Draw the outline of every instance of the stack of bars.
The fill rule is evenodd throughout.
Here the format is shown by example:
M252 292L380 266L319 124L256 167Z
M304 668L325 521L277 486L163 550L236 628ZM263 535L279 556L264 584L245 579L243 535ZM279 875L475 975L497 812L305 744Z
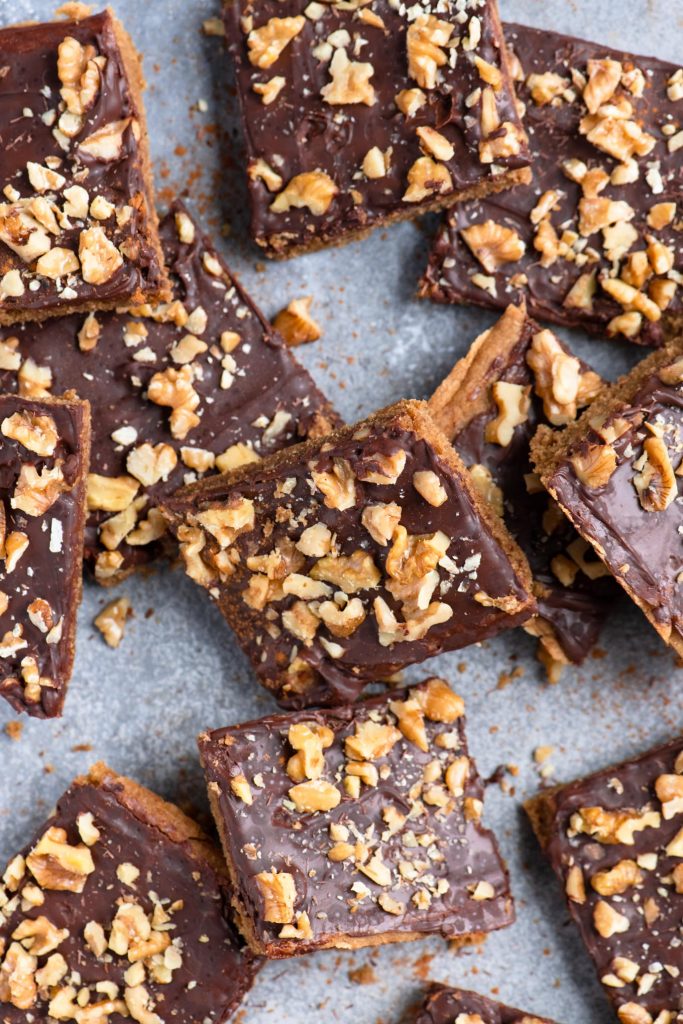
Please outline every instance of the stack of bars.
M393 221L448 207L420 286L422 297L499 309L502 317L473 343L427 402L404 400L346 426L179 202L157 223L138 55L111 11L89 16L67 3L68 20L0 29L0 103L4 113L0 216L0 659L0 692L16 710L47 719L61 714L72 669L83 564L104 587L161 558L175 556L220 609L261 682L286 712L203 733L198 744L223 853L182 811L99 763L73 783L33 842L9 863L0 892L0 1018L4 1024L47 1021L221 1024L238 1007L263 959L438 936L470 944L515 921L510 881L494 836L482 823L484 788L467 748L463 701L442 678L395 689L400 670L519 626L535 637L550 680L589 655L621 585L670 647L683 656L683 501L683 336L681 232L683 69L548 32L500 23L495 0L443 0L435 14L427 4L228 0L224 22L243 116L254 241L276 259L346 242ZM683 896L683 747L680 740L631 762L538 796L527 808L621 1024L677 1024L683 1002L680 926ZM472 992L432 985L415 1020L420 1024L552 1024ZM656 347L630 374L610 386L549 329L547 322Z

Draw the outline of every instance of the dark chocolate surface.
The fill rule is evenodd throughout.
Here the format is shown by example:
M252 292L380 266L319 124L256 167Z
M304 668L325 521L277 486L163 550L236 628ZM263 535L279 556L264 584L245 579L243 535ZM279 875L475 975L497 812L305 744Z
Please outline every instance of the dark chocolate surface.
M683 1003L683 945L679 934L683 907L683 837L681 811L683 788L683 742L679 739L632 761L615 766L560 788L549 796L543 813L543 830L548 839L546 851L559 878L578 899L569 897L568 906L608 996L618 1009L628 1006L632 1016L620 1009L620 1021L646 1020L641 1011L646 1010L654 1021L663 1010L672 1016L660 1018L675 1021ZM595 924L611 921L611 927L600 924L603 932L616 928L612 935L600 935ZM621 916L613 921L610 912Z
M466 646L526 620L533 611L533 602L517 569L463 482L462 475L438 453L401 404L337 437L333 442L294 450L289 457L233 483L223 481L166 503L189 575L211 591L263 682L285 705L304 706L316 703L343 703L355 698L367 683L384 679L401 668L441 652ZM388 505L400 516L400 525L390 521L385 543L373 537L362 521L365 507ZM443 503L435 508L412 485L414 472L430 472L443 489ZM243 509L253 524L233 537L216 529L215 518L230 517ZM315 556L301 552L303 530L321 529L325 541ZM320 601L334 616L346 606L353 600L347 624L326 625L318 616ZM312 573L330 581L306 604L302 587L321 586L307 577ZM281 580L292 575L294 592L283 591ZM313 480L312 472L331 490L328 498ZM353 488L338 499L337 480ZM404 541L410 547L403 558L399 552ZM348 577L340 572L350 557ZM382 483L367 479L377 473Z
M60 715L72 669L74 634L81 587L81 545L85 515L85 493L88 452L89 415L85 406L79 401L56 403L4 395L0 397L0 516L3 556L0 566L0 597L3 608L0 617L0 694L16 709L42 718Z
M473 1024L554 1024L550 1020L532 1015L520 1010L507 1006L471 991L433 984L416 1019L415 1024Z
M115 777L108 776L100 785L75 783L60 800L55 812L24 853L28 865L13 860L6 878L21 877L2 891L9 901L0 914L0 938L6 942L5 962L0 968L0 1020L5 1024L23 1024L30 1019L39 1022L51 1020L47 991L29 992L23 1007L17 1006L17 990L8 989L9 960L13 945L22 941L13 935L24 922L45 918L53 928L69 932L37 958L38 971L46 965L47 953L63 957L67 971L48 992L52 999L69 987L74 997L85 989L89 994L89 1006L112 999L108 1017L110 1024L121 1024L132 1019L123 1002L133 983L144 985L155 1021L195 1024L224 1022L249 988L255 971L251 962L242 955L237 937L226 917L229 905L227 882L204 857L199 856L190 841L172 838L142 804L130 809ZM87 875L71 875L70 884L82 885L82 892L54 888L60 872L54 863L52 879L33 876L29 853L47 833L55 842L75 848L79 862L90 860ZM116 928L124 934L113 938L111 925L127 904L145 916L137 936L128 936L120 921ZM84 938L84 930L91 921L103 929L105 948L99 952ZM137 961L142 979L123 977ZM94 987L103 982L116 987L114 992ZM44 898L38 906L30 903L36 892ZM91 846L93 825L99 835Z
M508 878L493 835L479 824L484 789L467 751L462 703L441 680L394 693L392 702L381 696L349 707L279 716L211 732L200 738L200 750L228 861L238 881L238 911L247 920L257 942L272 956L297 954L348 938L373 942L408 934L436 932L450 939L491 931L511 923L514 917ZM331 731L318 782L337 789L341 800L335 808L308 813L297 809L290 759L295 755L290 729L301 723ZM293 926L309 931L298 916L306 913L311 934L291 939L285 926L266 920L269 910L258 876L265 871L291 874L297 892L289 916ZM408 722L424 730L421 748L395 727L402 721L403 701L420 722ZM377 753L363 739L355 761L345 741L360 737L367 726L380 732ZM361 781L356 795L345 789L354 767L361 764L377 777L375 783ZM467 771L461 785L449 789L445 777L447 766L461 758ZM428 686L439 684L449 697L436 711L436 696L427 701ZM252 803L245 802L234 790L236 777L245 779ZM345 842L351 848L344 860L332 860L327 854ZM371 876L378 861L391 874ZM477 884L487 883L485 899ZM380 905L390 896L389 910Z
M86 530L86 558L103 582L151 560L161 553L165 539L158 537L159 519L154 520L154 529L144 535L139 528L159 500L199 475L193 460L198 457L206 472L215 470L215 458L233 447L231 461L256 457L303 438L332 414L307 372L299 365L215 253L208 240L199 233L182 207L176 206L163 221L161 232L165 255L172 277L174 303L157 311L141 307L139 316L109 312L95 315L96 344L84 352L78 339L86 321L82 315L71 315L46 324L28 324L0 330L4 350L14 337L19 344L8 354L15 368L0 370L0 386L8 391L20 388L28 361L50 372L49 389L55 395L71 387L90 401L94 410L91 473L106 478L124 478L140 508L128 507L130 519L112 539L103 544L101 527L117 513L115 499L108 509L92 509ZM189 374L189 410L197 419L182 438L172 432L171 407L150 400L147 389L154 375ZM126 468L129 455L144 444L169 448L163 476L153 482L154 471L144 484ZM177 348L188 335L200 339L191 362L183 364ZM176 214L186 233L187 242L179 241ZM190 409L193 391L199 403Z
M379 0L356 9L340 4L304 4L297 0L269 0L258 4L248 0L229 0L225 5L226 34L235 60L248 158L254 239L272 252L338 239L381 223L385 218L408 213L410 208L471 189L491 190L497 175L529 164L525 143L516 141L521 132L511 84L505 73L494 96L499 122L490 141L505 134L506 123L516 135L515 152L482 162L480 148L486 137L481 124L481 100L465 101L484 83L473 58L486 60L500 76L502 40L494 1L445 2L437 6L424 3L409 8ZM323 213L314 214L310 207L272 210L273 201L296 175L319 170L327 177L326 187L338 190ZM270 66L262 67L250 61L250 42L271 19L301 18L291 26L299 31ZM405 200L411 167L430 150L422 150L417 130L425 127L437 131L453 149L447 159L437 158L440 167L426 175L424 189L411 201ZM326 90L332 81L331 62L343 63L343 57L363 67L356 72L365 88L353 93ZM419 30L420 19L433 19L423 27L426 34L437 33L416 50L416 59L426 61L419 80L409 74L407 32ZM396 95L422 86L422 106L407 117L398 107ZM283 78L277 97L266 105L254 86ZM376 176L369 176L361 169L367 152L377 148L381 164ZM258 161L264 161L281 180L270 183L258 176ZM330 102L346 95L364 95L368 102ZM447 181L434 177L446 169Z
M628 97L634 108L634 120L657 141L649 154L637 157L639 178L631 184L607 184L598 197L627 202L635 213L631 222L638 234L628 251L645 251L649 235L673 249L675 270L683 270L683 250L679 228L683 196L683 167L680 150L670 150L671 135L663 134L663 126L677 134L683 128L681 101L667 98L667 84L678 68L655 58L637 56L555 33L508 24L505 38L521 63L524 79L517 83L519 97L526 107L524 121L533 158L533 182L493 197L460 204L451 211L435 241L421 289L423 295L444 302L472 303L498 309L519 298L525 298L531 314L539 319L605 334L609 323L624 309L598 285L590 309L568 308L563 301L581 274L596 272L598 278L611 272L612 264L604 251L601 231L578 239L589 262L576 258L576 245L569 260L561 255L548 267L542 266L534 242L536 229L529 217L542 194L554 189L560 196L549 217L558 237L567 229L579 234L578 204L583 194L581 185L567 177L561 166L566 159L582 160L589 169L601 168L610 175L621 162L592 144L578 128L588 111L581 97L581 82L571 83L574 70L585 76L589 60L608 58L622 63L624 71L640 69L646 81L642 97L635 97L623 88L616 92ZM524 256L495 270L483 268L461 236L462 230L489 221L515 231L524 244ZM565 78L571 101L561 98L541 106L532 99L528 76L549 73ZM657 231L647 224L648 213L654 204L677 203L674 221ZM632 340L657 346L663 339L662 322L643 318L641 329ZM683 303L679 286L665 315L682 315ZM472 278L482 274L486 288ZM626 261L619 262L621 274Z
M683 396L680 385L665 385L656 372L645 379L632 399L615 407L600 432L589 430L584 438L573 445L547 481L559 501L568 511L581 534L604 551L606 563L613 574L624 581L633 594L648 606L663 634L683 635L683 604L680 591L680 574L683 570L683 547L681 540L683 513L678 476L674 477L674 488L678 488L678 494L663 511L651 511L643 507L634 482L644 451L644 441L652 435L647 423L662 431L672 468L678 469L683 451ZM626 430L611 444L616 454L616 468L605 485L595 488L582 483L569 459L582 456L591 446L604 443L602 434L613 422L623 420Z
M498 416L498 408L491 397L488 411L474 417L452 440L466 466L483 465L490 471L494 483L502 490L505 522L529 560L536 586L535 592L540 616L550 624L563 652L572 663L581 663L595 644L615 593L614 582L607 578L591 579L580 569L570 586L563 585L552 570L552 561L559 555L572 560L566 549L579 537L565 516L553 514L554 502L543 489L529 491L525 478L534 473L529 450L530 441L540 423L548 423L541 399L535 390L536 376L526 359L533 338L541 329L527 320L519 340L495 379L530 388L530 402L526 421L516 426L508 446L486 441L486 426ZM582 363L582 373L589 372L589 368ZM594 565L599 568L600 562L594 558ZM561 347L571 356L566 346ZM546 521L552 529L546 529Z
M111 305L157 293L163 280L147 209L147 192L141 148L142 112L138 109L134 83L129 82L111 14L104 12L76 23L61 21L0 29L0 145L3 153L0 187L5 192L0 208L0 317L47 316L98 303ZM19 208L31 219L23 224L31 236L20 243L33 246L40 234L46 244L78 254L83 231L103 232L118 254L119 267L106 269L103 280L86 282L79 266L55 278L36 272L35 256L26 261L8 246L8 222ZM30 181L27 167L30 162L60 175L45 188ZM114 141L109 140L106 151L88 140L111 125ZM6 272L20 271L22 294L12 294ZM65 39L74 40L71 62L58 52ZM91 205L96 198L114 207L94 215ZM46 212L29 205L37 199L50 208ZM79 72L86 75L87 89L82 95ZM61 89L72 89L66 102L60 94ZM79 80L72 87L68 67ZM74 187L85 192L77 196L68 191Z

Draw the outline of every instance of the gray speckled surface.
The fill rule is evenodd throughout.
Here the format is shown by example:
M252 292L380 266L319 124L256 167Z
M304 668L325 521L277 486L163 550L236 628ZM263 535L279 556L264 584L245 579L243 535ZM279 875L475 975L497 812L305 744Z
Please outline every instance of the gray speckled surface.
M353 954L323 953L302 960L266 965L240 1019L245 1024L303 1024L317 1010L319 1019L366 1024L397 1022L418 996L424 976L473 987L568 1024L604 1024L611 1015L568 919L557 887L539 854L519 806L542 782L532 753L539 744L556 747L549 762L558 780L584 773L672 736L683 727L681 677L671 656L639 613L623 599L617 604L596 656L553 688L546 685L535 660L533 641L521 633L509 634L483 646L440 658L427 667L450 678L468 703L470 743L484 776L505 762L519 766L510 795L490 787L485 817L497 830L511 870L518 911L517 925L488 939L483 951L452 952L440 939ZM147 103L161 203L169 190L188 190L189 203L217 236L227 224L222 250L269 315L296 295L312 294L325 337L300 353L318 381L349 420L404 396L427 397L472 338L495 318L475 309L446 309L415 301L413 294L434 223L400 225L349 247L263 268L245 233L245 195L239 170L240 148L228 67L219 40L202 36L201 21L217 12L219 0L111 0L145 57ZM147 579L130 580L119 590L131 598L136 614L118 651L109 651L90 623L105 599L100 589L87 584L80 616L77 663L63 720L50 723L25 721L22 739L14 743L0 730L0 862L11 855L32 833L71 778L98 757L184 805L206 810L194 740L201 729L236 722L273 710L271 699L257 687L225 624L200 590L181 574L162 570ZM665 0L503 0L503 17L599 39L608 44L682 61L683 11ZM638 354L615 345L573 337L576 347L609 377L628 366ZM0 23L52 16L50 0L0 1ZM376 982L361 986L350 981L347 973L364 964L373 966ZM518 666L523 674L502 688L498 679ZM12 717L4 704L0 709L0 727ZM200 98L209 105L205 113L195 109Z

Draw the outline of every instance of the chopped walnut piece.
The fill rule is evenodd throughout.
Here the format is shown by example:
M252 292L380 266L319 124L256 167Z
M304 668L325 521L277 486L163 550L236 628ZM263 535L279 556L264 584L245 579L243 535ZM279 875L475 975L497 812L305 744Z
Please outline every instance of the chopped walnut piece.
M27 411L19 411L4 419L0 425L0 429L3 435L18 442L31 452L44 457L51 456L54 452L59 439L55 422L51 416L31 413Z
M635 861L630 859L623 859L608 870L596 872L591 879L591 887L602 896L611 896L621 894L631 887L639 885L643 879L643 874Z
M453 158L455 151L453 145L443 134L428 126L417 127L416 133L420 141L423 150L440 161L447 161Z
M332 470L318 472L311 469L311 477L317 489L323 493L326 507L342 511L352 508L356 501L355 478L349 463L343 458L334 458Z
M418 111L427 101L426 95L421 89L415 88L403 90L396 95L395 100L396 104L399 109L406 117L410 117Z
M433 470L422 470L414 473L413 478L413 485L415 489L428 503L434 507L440 507L448 500L448 495L438 475Z
M10 502L12 508L20 510L31 516L41 516L53 505L60 495L70 489L64 477L59 459L51 470L45 467L39 473L32 464L23 464Z
M523 424L527 421L530 404L530 388L504 381L496 381L492 386L492 396L498 408L498 415L487 423L485 433L486 440L490 443L495 443L505 447L511 442L516 427Z
M408 60L408 73L423 89L435 89L437 82L437 70L447 63L447 55L444 49L450 41L454 28L449 22L437 18L433 15L419 14L408 27L406 41Z
M81 232L79 239L79 256L83 278L87 283L96 285L105 283L110 280L123 264L123 258L119 251L106 235L101 227L92 227Z
M506 263L515 262L522 258L525 252L525 246L523 241L514 229L508 228L498 224L491 219L483 223L471 225L460 232L466 243L480 264L490 273L495 273Z
M341 800L341 793L332 783L319 779L303 782L290 788L288 795L299 812L307 813L325 812L337 807Z
M599 445L595 444L573 455L570 460L578 479L586 486L592 488L599 488L606 485L616 468L617 459L615 451L611 444Z
M91 853L86 845L72 846L68 845L66 832L62 828L51 827L43 835L26 858L26 865L38 883L43 889L81 893L88 877L95 869Z
M194 374L191 366L185 365L178 370L170 367L164 371L155 373L149 381L147 396L153 403L171 408L170 426L173 437L179 440L184 440L188 433L200 423L199 418L195 411L201 400L193 385Z
M609 904L602 900L595 905L593 916L595 928L602 937L608 938L615 934L626 932L629 928L629 922L628 918L621 914Z
M283 182L282 177L269 166L262 158L258 158L257 160L249 164L247 172L250 180L261 180L269 191L276 192L282 188Z
M402 734L392 725L376 723L371 719L356 723L354 735L345 738L345 750L347 757L357 761L373 761L382 757L386 756L400 738Z
M361 549L357 549L351 555L343 556L327 555L317 561L310 571L311 579L333 584L348 594L353 594L361 590L372 589L380 583L381 573L375 564L371 555Z
M308 296L292 300L287 307L279 312L273 322L274 328L282 335L289 346L293 347L318 340L321 336L321 330L319 326L310 315L310 310L313 300L311 296Z
M123 596L108 603L94 619L94 624L101 633L108 646L115 648L119 646L123 638L126 623L132 612L130 601Z
M29 1010L34 1006L38 993L35 975L38 963L37 957L29 954L18 942L14 942L10 945L0 966L0 1002L8 1003L20 1010Z
M372 64L350 61L344 48L336 49L329 68L332 81L321 89L322 98L330 105L363 104L370 106L375 103L375 91L369 80L375 72Z
M402 511L396 503L392 502L387 504L368 505L364 507L361 518L363 526L367 529L371 536L378 544L385 545L389 543L400 520Z
M262 69L268 68L276 62L285 48L302 30L305 24L305 18L299 15L294 17L272 18L264 25L257 29L252 29L247 36L247 45L249 49L249 59L251 63Z
M641 506L648 512L664 511L678 495L678 487L666 444L659 436L649 436L644 442L644 450L646 461L640 472L633 476L633 483L638 493Z
M592 59L588 60L588 79L583 92L583 100L591 114L596 114L600 108L611 99L620 83L623 69L620 62L605 58L600 60Z
M307 207L314 216L322 216L328 209L334 198L338 193L338 188L329 176L321 170L314 170L297 175L289 181L284 190L277 195L270 208L273 212L282 213L289 211L292 207L299 208Z
M504 510L504 498L502 489L494 482L491 472L488 468L482 464L475 464L467 468L476 490L480 497L490 505L498 516L502 517Z
M526 80L526 85L535 103L540 106L547 105L566 91L570 85L570 80L552 72L546 72L541 74L535 73L529 75Z
M129 127L138 139L140 130L138 122L131 118L124 119L106 124L78 144L79 151L94 159L104 163L116 162L120 159L124 146L124 137Z
M263 83L254 83L252 87L254 92L261 96L262 104L269 105L275 101L286 84L286 79L281 76L276 76Z
M448 191L452 188L452 179L449 171L444 165L436 162L429 157L425 156L416 160L407 173L408 187L402 197L403 202L419 202L433 194L441 194Z
M266 922L288 924L294 919L294 904L297 896L294 878L290 873L272 870L261 872L255 876L264 904L263 918Z
M552 332L547 329L535 334L526 356L526 361L534 373L535 379L535 392L543 401L544 413L551 424L559 426L573 421L576 417L579 404L584 404L595 396L600 386L600 377L591 371L582 374L580 361L566 352Z
M576 833L589 835L605 845L634 845L636 833L648 828L659 828L661 821L660 813L653 811L642 811L610 810L600 807L582 807L572 815L570 822L571 830Z

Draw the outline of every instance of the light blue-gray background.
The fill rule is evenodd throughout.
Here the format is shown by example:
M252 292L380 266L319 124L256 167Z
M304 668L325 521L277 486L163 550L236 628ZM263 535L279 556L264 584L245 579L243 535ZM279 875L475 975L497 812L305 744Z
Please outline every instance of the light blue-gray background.
M512 794L490 787L485 816L498 833L510 866L518 911L517 925L488 939L483 951L451 952L440 939L346 954L331 952L265 966L248 1002L243 1024L302 1024L313 1019L350 1024L395 1023L417 998L423 976L476 988L567 1024L605 1024L611 1014L568 919L558 888L538 853L519 805L542 783L532 755L538 745L553 745L554 779L569 778L623 758L680 731L683 722L681 677L673 659L641 615L622 599L604 635L600 655L550 688L534 659L534 641L519 632L437 660L427 667L450 678L467 701L471 744L483 775L505 762L519 766ZM348 247L265 267L247 238L240 144L228 64L219 40L202 35L202 20L218 13L218 0L111 0L144 56L151 141L161 205L172 191L188 191L189 201L265 312L272 315L293 296L312 294L325 337L298 353L346 418L353 419L405 396L427 397L476 335L495 318L478 310L435 307L412 298L435 222L401 225ZM225 624L201 591L179 572L160 571L147 579L129 580L119 590L133 601L135 616L118 651L108 649L90 623L106 597L95 585L86 585L80 620L77 662L63 720L51 723L25 721L21 742L11 742L0 729L0 863L28 838L73 776L98 757L184 805L206 809L194 741L198 732L273 711L273 701L257 687ZM606 43L683 62L683 8L664 0L504 0L503 17L598 39ZM633 362L634 350L573 336L579 351L610 377ZM51 16L55 4L46 0L0 0L0 23ZM378 981L363 987L348 981L349 970L370 963ZM498 678L519 666L524 673L501 689ZM0 726L12 717L0 706Z

